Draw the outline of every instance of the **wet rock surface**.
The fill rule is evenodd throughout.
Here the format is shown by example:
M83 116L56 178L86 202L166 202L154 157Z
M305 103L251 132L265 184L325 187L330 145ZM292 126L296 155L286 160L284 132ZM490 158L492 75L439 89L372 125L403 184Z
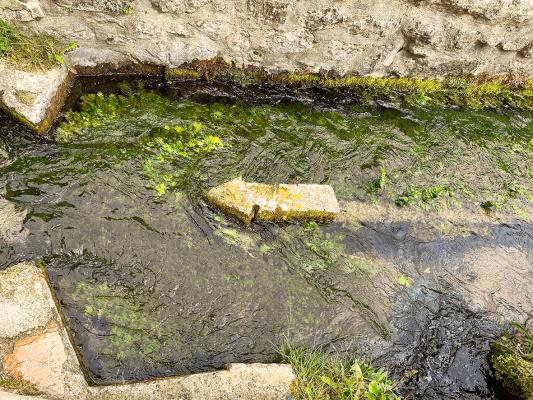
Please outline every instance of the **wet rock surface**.
M17 243L23 242L29 232L24 229L23 225L27 212L18 208L12 203L0 197L0 239L8 243Z
M297 185L277 184L273 185L245 182L240 177L209 190L205 195L207 201L248 224L254 219L258 221L318 220L323 221L333 220L339 212L339 206L333 190L329 185L315 185L303 184Z
M35 72L21 71L10 65L0 63L0 102L2 106L24 123L33 127L39 132L43 131L49 128L61 107L70 87L70 77L66 67L58 67L48 71L41 71Z

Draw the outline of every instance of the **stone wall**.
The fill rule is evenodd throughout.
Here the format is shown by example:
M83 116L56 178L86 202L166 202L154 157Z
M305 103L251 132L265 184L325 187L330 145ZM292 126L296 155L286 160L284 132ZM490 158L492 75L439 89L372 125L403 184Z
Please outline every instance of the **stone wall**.
M13 21L22 29L51 35L59 39L79 41L80 49L72 55L82 62L99 51L102 61L125 57L138 62L174 66L196 59L209 59L220 55L239 66L256 66L272 71L307 71L334 70L341 73L412 76L435 76L465 74L511 74L516 77L533 77L533 0L245 0L0 0L0 17Z

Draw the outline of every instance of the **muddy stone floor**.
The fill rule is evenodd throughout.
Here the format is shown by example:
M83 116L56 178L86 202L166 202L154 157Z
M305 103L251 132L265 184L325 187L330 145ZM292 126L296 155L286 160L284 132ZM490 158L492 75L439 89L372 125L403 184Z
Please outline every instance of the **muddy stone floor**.
M85 367L96 384L217 369L227 362L274 361L274 346L286 340L369 358L390 370L406 398L443 399L501 399L488 364L489 345L514 319L525 323L533 318L533 235L531 193L533 114L513 112L409 109L386 104L363 107L349 102L333 102L307 94L299 99L282 96L262 97L262 102L237 102L228 88L193 88L172 99L155 94L128 95L118 101L102 95L96 106L88 100L85 105L90 123L80 123L75 114L58 129L59 144L39 139L4 116L0 116L0 234L0 269L25 259L40 259L47 268ZM199 192L239 175L248 181L332 184L341 203L341 216L332 224L253 223L249 228L205 205Z

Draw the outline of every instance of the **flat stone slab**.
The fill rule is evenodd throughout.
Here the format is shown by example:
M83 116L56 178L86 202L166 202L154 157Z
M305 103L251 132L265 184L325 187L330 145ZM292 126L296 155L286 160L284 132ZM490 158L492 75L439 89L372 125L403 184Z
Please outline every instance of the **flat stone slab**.
M340 210L339 205L332 187L328 185L310 184L280 184L272 185L260 183L249 183L244 181L239 177L213 188L206 192L204 197L211 204L249 224L254 219L267 221L312 220L326 221L335 219Z

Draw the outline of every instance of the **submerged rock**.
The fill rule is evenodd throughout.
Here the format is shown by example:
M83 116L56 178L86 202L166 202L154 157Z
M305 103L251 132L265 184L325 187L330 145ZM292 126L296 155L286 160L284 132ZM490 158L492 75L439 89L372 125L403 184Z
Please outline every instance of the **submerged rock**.
M205 195L206 200L210 203L248 224L255 218L259 220L272 221L299 220L319 220L323 221L335 219L339 212L339 206L334 192L330 185L306 184L299 184L293 185L285 184L273 185L258 183L247 183L239 177L209 190Z
M17 210L14 204L0 197L0 238L9 243L22 242L26 237L28 232L23 227L23 223L27 213L25 210Z

